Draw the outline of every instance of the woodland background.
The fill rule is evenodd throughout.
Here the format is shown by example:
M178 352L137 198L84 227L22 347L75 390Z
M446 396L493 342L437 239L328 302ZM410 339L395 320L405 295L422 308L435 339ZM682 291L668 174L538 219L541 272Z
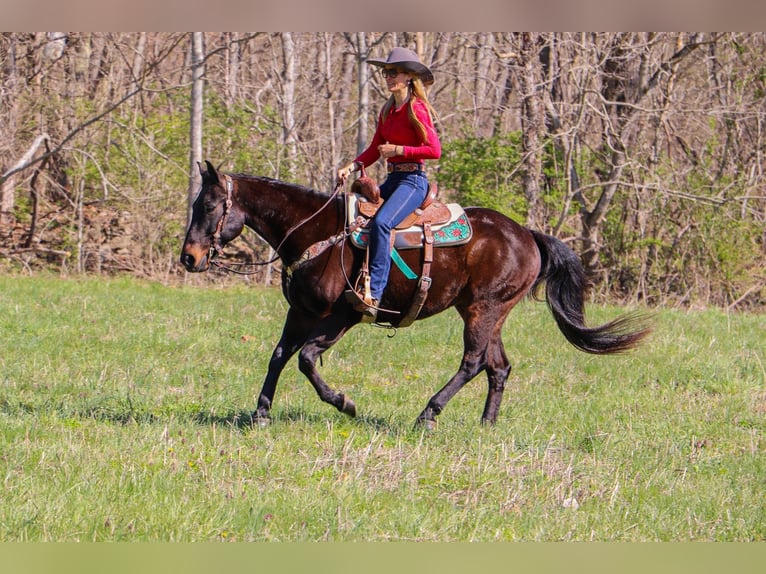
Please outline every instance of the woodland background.
M177 262L190 202L199 189L195 162L205 158L225 170L271 176L331 192L336 168L367 145L386 94L382 80L365 58L384 57L395 44L415 49L437 77L429 96L437 111L444 156L428 167L446 199L495 208L527 225L564 239L581 255L598 299L680 307L716 306L762 312L766 306L766 78L766 33L368 33L123 33L9 32L0 34L0 272L55 271L66 274L130 274L162 281L189 280ZM270 248L250 232L226 250L243 262L266 259ZM271 283L279 279L275 268L243 280ZM222 281L212 272L193 281Z

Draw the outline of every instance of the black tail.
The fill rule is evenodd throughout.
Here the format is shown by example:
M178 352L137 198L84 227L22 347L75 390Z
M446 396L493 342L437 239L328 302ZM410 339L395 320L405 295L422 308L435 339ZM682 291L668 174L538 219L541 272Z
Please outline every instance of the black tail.
M584 297L586 289L586 278L584 269L580 260L576 253L558 239L530 229L541 253L541 271L531 289L530 294L535 296L541 284L546 282L546 301L560 329L568 341L580 350L595 354L606 354L626 351L638 345L651 331L646 316L639 314L629 314L597 327L589 328L585 326Z

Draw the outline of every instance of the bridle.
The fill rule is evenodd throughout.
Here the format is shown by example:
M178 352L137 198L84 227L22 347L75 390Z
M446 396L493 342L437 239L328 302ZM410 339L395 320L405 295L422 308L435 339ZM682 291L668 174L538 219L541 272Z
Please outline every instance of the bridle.
M223 247L221 243L221 234L233 204L233 196L234 184L230 174L221 174L227 194L222 215L217 224L213 235L208 257L210 264L222 270L242 275L252 275L258 270L246 271L241 271L219 262L215 256L223 256ZM243 266L247 265L254 266L260 266L272 264L280 258L279 251L289 237L299 228L317 216L337 197L343 187L344 182L339 180L327 201L315 212L289 229L280 243L274 250L275 254L270 260L236 265ZM308 260L307 253L317 251L314 244L291 265L287 267L289 274L301 264ZM322 250L346 238L353 231L345 230L329 240L317 243L326 244Z
M343 245L346 239L366 224L367 220L360 216L353 222L348 221L347 212L343 216L344 225L342 230L328 239L318 241L309 246L296 260L284 267L285 281L290 282L295 271L304 264L323 253L329 248L339 244ZM234 186L232 178L227 174L221 174L225 182L226 198L222 215L216 226L208 256L210 264L224 271L240 275L254 275L258 270L242 271L221 263L214 257L223 255L223 247L221 243L221 234L232 206ZM275 255L267 261L235 265L242 266L261 266L271 264L280 258L279 251L291 234L321 213L337 196L343 188L346 179L339 179L332 193L325 203L315 212L289 229L280 243L274 250ZM343 250L341 250L341 267L346 285L351 290L355 289L346 273L343 261ZM348 201L343 201L344 209L348 209ZM392 329L396 333L395 327L385 327Z
M230 176L224 174L225 186L227 194L222 215L217 224L216 229L212 237L212 241L208 256L210 261L213 262L213 256L216 255L221 256L223 253L223 247L220 242L221 234L233 202L232 198L233 190L233 182Z

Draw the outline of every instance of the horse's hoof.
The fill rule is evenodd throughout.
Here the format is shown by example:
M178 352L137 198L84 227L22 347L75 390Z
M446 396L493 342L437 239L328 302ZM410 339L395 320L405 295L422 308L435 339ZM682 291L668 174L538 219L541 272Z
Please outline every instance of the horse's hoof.
M260 428L266 428L270 426L273 420L269 417L259 417L255 419L254 423Z
M343 403L340 409L343 413L353 418L357 417L356 416L356 410L355 403L351 400L344 396L343 397Z
M270 416L266 415L259 414L256 412L251 415L251 421L253 426L257 426L259 428L265 428L271 425L272 420Z
M436 431L437 427L437 421L432 419L420 419L419 417L416 421L415 426L416 429L428 432Z

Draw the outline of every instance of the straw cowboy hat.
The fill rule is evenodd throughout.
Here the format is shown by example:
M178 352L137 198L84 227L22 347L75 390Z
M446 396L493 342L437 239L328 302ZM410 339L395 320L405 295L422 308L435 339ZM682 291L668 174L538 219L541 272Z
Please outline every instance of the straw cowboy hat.
M434 83L434 77L430 69L423 64L415 53L408 49L400 47L394 47L386 59L367 59L368 63L379 67L392 66L396 66L406 71L417 74L426 86Z

